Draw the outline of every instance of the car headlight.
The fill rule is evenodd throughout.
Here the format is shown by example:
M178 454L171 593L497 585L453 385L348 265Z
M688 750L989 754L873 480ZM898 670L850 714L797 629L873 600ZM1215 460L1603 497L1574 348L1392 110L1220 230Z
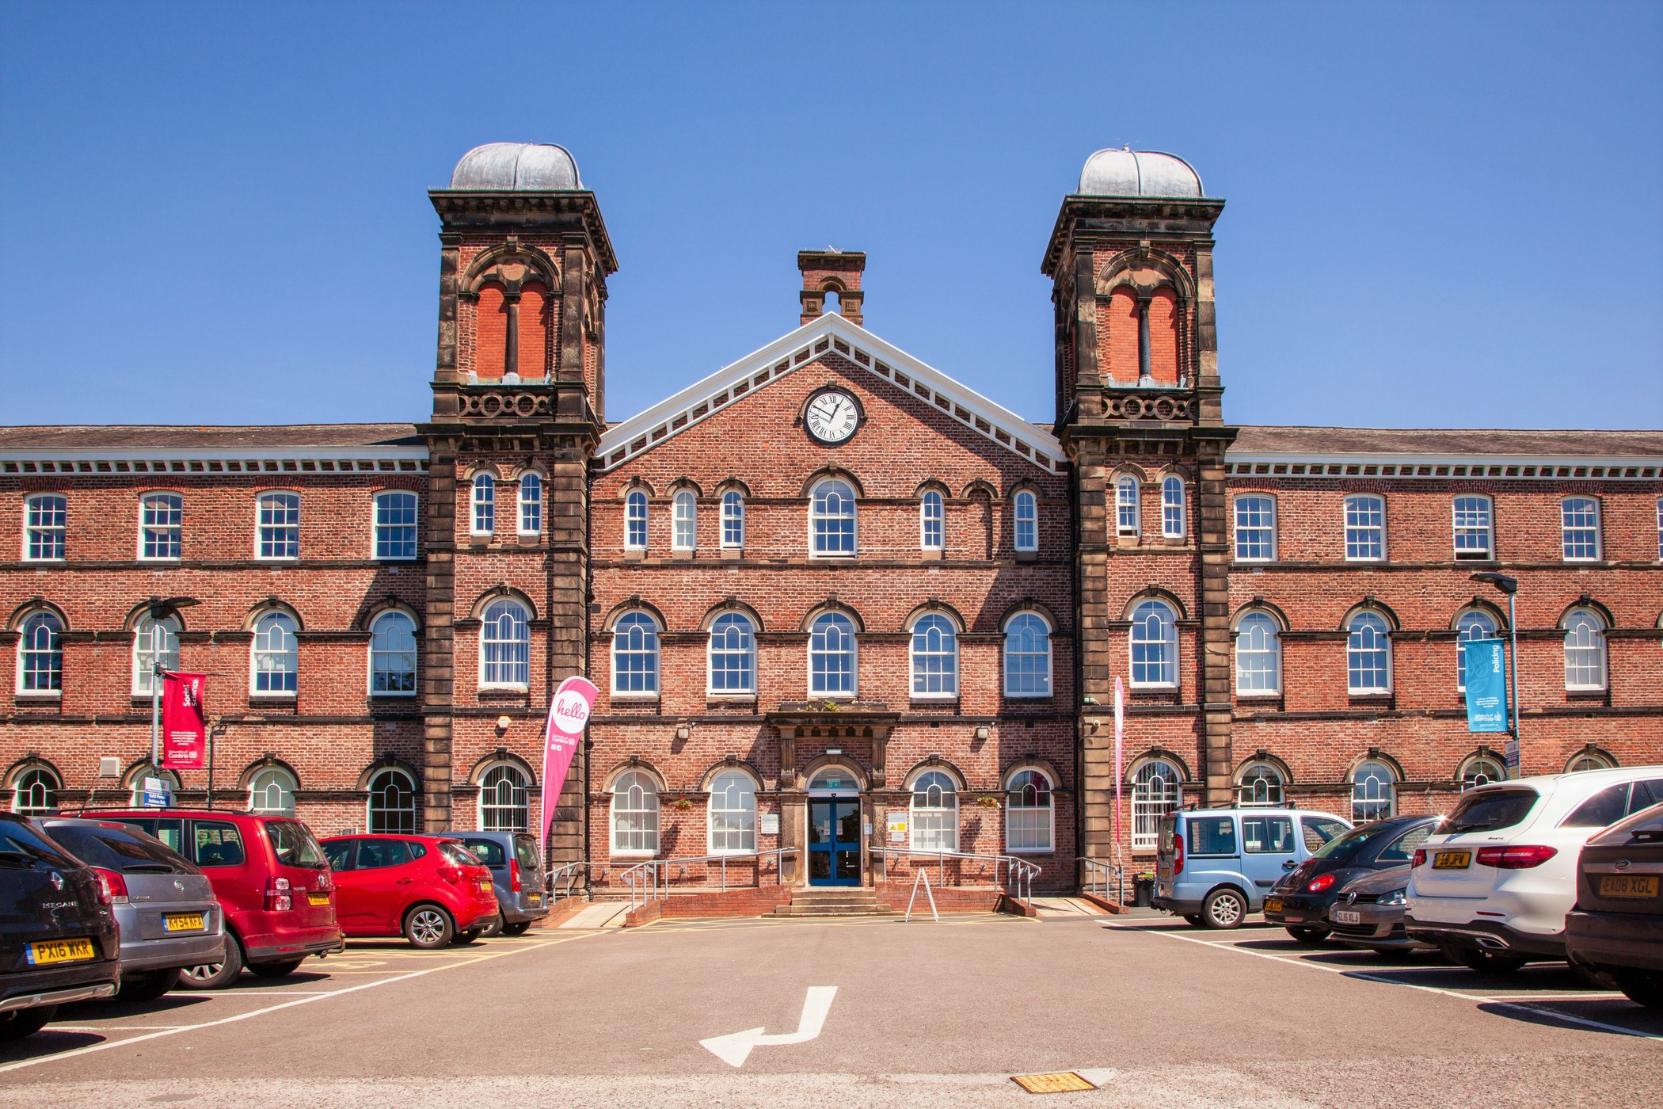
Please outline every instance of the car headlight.
M1391 891L1381 897L1378 903L1383 906L1403 906L1407 904L1406 888L1400 888Z

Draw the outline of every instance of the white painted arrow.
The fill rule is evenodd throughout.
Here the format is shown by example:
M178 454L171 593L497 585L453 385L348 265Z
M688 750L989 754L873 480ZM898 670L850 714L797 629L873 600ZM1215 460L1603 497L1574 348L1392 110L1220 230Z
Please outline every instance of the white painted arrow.
M778 1046L804 1043L819 1037L837 990L836 986L815 986L808 988L797 1031L792 1033L766 1034L762 1026L734 1033L700 1040L701 1045L734 1068L743 1066L752 1050L758 1046Z

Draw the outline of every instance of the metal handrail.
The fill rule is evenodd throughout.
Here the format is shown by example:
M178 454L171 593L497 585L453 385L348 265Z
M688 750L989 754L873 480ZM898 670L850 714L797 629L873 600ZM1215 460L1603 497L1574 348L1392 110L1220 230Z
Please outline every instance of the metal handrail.
M786 856L796 856L802 852L799 847L779 847L767 850L717 853L698 856L643 860L623 870L620 876L629 887L632 909L650 901L668 897L674 868L680 868L684 874L687 867L696 864L718 863L719 890L727 891L727 867L730 862L756 862L759 886L762 859L774 858L776 882L783 884L783 863Z
M1099 896L1109 900L1109 880L1112 874L1115 884L1115 895L1114 899L1117 904L1124 904L1124 869L1122 865L1090 857L1080 856L1075 861L1084 864L1087 880L1081 884L1084 891L1097 893L1100 887Z
M562 896L561 879L565 878L564 895L568 898L574 896L576 883L580 872L586 876L588 863L576 861L561 865L547 872L545 878L545 884L551 910Z
M1042 872L1042 868L1033 862L1011 855L908 848L896 848L870 844L869 852L883 856L885 876L887 877L888 857L893 854L911 857L933 858L937 860L941 886L945 886L945 863L947 859L990 862L994 864L993 884L1003 887L1014 899L1032 900L1032 880ZM1001 883L999 869L1002 865L1005 869L1005 880Z

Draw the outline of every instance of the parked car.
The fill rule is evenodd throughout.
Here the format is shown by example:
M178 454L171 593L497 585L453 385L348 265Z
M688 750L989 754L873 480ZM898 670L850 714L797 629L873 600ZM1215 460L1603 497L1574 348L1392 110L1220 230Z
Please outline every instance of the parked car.
M1626 816L1663 799L1663 766L1645 766L1526 778L1487 784L1467 791L1447 819L1414 854L1405 924L1410 937L1437 944L1450 959L1481 971L1508 973L1532 959L1565 959L1565 917L1576 901L1575 866L1579 850L1598 832Z
M311 955L323 957L342 948L342 934L336 918L332 876L322 849L305 824L290 817L212 810L148 809L98 812L96 817L135 826L182 854L205 873L223 910L225 935L220 959L183 969L179 983L184 988L215 989L233 984L245 966L258 977L273 978L290 975Z
M535 837L525 832L479 831L458 831L450 833L425 833L431 838L455 840L491 871L499 910L498 917L485 926L482 935L521 935L534 923L549 914L548 898L544 890L544 873L539 857Z
M1583 849L1577 867L1577 902L1566 918L1566 953L1573 964L1608 974L1631 1000L1652 1008L1663 1008L1663 803L1637 813L1593 837Z
M1328 916L1331 938L1347 946L1365 948L1384 953L1402 954L1434 949L1432 944L1409 938L1404 925L1407 885L1413 867L1407 864L1379 871L1367 872L1347 883L1329 907Z
M181 968L217 960L224 947L223 914L208 878L192 863L148 834L118 821L63 817L41 817L35 822L52 840L95 869L109 890L118 927L121 970L118 994L127 999L148 999L164 995L178 983Z
M114 996L119 975L117 924L109 904L109 893L93 871L15 814L0 813L0 1041L31 1035L52 1020L60 1004Z
M1329 933L1328 909L1348 882L1364 873L1410 863L1414 851L1441 818L1434 816L1397 816L1358 826L1328 841L1273 886L1271 894L1264 899L1264 915L1267 921L1282 925L1300 943L1311 945L1320 944Z
M1352 828L1350 822L1331 814L1310 811L1269 808L1177 810L1161 818L1158 835L1155 906L1184 916L1191 924L1217 928L1236 928L1249 913L1260 910L1265 896L1277 880L1306 860L1316 849Z
M498 907L491 873L454 838L435 839L416 835L371 834L325 838L322 845L335 872L340 925L348 937L403 936L416 948L440 948L452 942L471 942L497 917Z

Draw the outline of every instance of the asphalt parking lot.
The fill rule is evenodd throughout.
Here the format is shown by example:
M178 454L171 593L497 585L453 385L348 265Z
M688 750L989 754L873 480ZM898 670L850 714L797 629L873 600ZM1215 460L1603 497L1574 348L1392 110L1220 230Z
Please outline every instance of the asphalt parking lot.
M1204 933L1167 918L1091 918L1061 915L1038 921L982 915L903 924L892 920L664 922L629 932L546 929L429 954L392 942L353 941L346 952L275 984L245 976L234 990L172 994L158 1003L76 1005L43 1033L0 1050L0 1104L205 1104L230 1098L248 1105L424 1104L493 1101L577 1104L1014 1104L1032 1099L1009 1080L1013 1074L1076 1070L1100 1088L1047 1098L1099 1105L1338 1105L1650 1103L1663 1070L1663 1016L1586 986L1562 965L1533 966L1510 978L1488 979L1428 960L1393 960L1339 948L1303 949L1270 927Z

